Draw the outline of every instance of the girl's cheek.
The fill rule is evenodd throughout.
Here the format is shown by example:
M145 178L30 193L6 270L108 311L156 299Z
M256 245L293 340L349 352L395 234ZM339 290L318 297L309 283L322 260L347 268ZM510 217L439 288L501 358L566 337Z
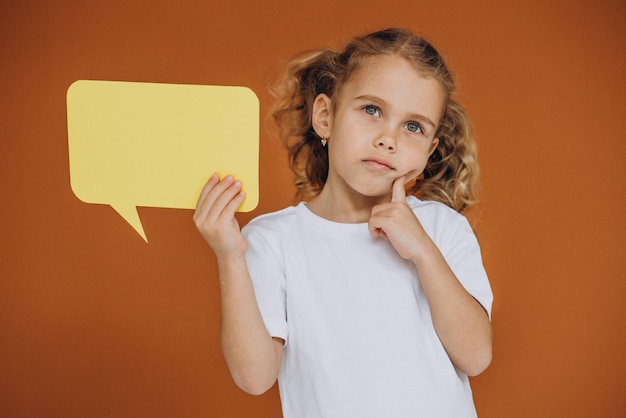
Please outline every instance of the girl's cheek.
M415 168L410 170L404 174L405 178L405 184L406 184L412 181L422 173L424 168L420 166L421 167Z

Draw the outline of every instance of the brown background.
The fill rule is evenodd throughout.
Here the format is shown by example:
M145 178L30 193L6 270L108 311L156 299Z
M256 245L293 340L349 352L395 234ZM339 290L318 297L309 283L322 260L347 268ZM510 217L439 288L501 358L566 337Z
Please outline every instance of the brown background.
M292 0L247 1L31 1L3 0L0 6L0 212L0 417L277 417L280 412L276 388L260 398L245 395L234 386L226 370L218 345L219 305L215 260L191 222L192 211L151 208L138 209L150 242L146 244L130 226L108 206L83 204L73 195L69 183L65 91L76 79L93 79L249 86L260 96L262 116L270 103L265 84L277 63L303 48L340 45L350 36L386 26L407 26L426 35L444 52L459 78L459 97L472 117L478 138L483 181L481 204L470 213L478 232L494 291L495 358L491 367L472 382L481 417L614 417L626 414L625 388L624 278L625 126L625 3L620 1L486 1L363 0L299 2ZM291 180L281 148L261 129L261 192L259 209L239 217L243 224L256 215L292 204Z

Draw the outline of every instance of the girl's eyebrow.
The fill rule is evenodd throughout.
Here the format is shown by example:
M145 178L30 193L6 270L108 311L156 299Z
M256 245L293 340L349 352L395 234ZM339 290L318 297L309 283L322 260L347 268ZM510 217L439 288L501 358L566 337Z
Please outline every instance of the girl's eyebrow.
M354 98L355 101L366 101L371 102L375 104L386 105L387 103L385 100L377 96L372 95L368 94L364 94ZM421 121L430 125L434 128L436 128L436 124L429 118L423 115L416 113L409 113L408 116L411 119L415 119Z

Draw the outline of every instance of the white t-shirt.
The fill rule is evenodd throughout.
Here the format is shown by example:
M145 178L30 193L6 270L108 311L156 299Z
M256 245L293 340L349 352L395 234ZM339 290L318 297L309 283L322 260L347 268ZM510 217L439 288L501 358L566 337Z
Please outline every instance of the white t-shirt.
M312 213L303 202L299 205L261 216L250 222L242 231L249 244L247 260L258 304L269 333L286 341L279 377L279 387L284 417L292 418L319 417L357 418L376 417L476 417L468 376L452 364L434 330L428 304L413 264L401 258L386 239L372 237L366 224L346 224L329 221ZM482 262L479 245L466 218L442 204L409 196L407 200L426 231L437 246L462 284L490 314L493 296Z

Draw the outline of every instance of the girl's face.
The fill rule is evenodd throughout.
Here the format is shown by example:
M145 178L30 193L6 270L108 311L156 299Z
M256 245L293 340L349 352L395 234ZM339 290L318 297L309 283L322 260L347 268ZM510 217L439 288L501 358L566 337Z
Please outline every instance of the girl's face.
M383 56L369 57L341 88L333 113L331 101L325 96L317 97L316 106L327 106L327 112L314 111L314 117L326 115L326 125L322 117L322 130L328 136L329 168L328 178L325 186L369 197L386 197L391 194L393 180L405 175L407 183L423 172L429 157L439 142L434 135L440 120L445 100L445 94L442 86L436 79L422 77L408 61L399 56Z

